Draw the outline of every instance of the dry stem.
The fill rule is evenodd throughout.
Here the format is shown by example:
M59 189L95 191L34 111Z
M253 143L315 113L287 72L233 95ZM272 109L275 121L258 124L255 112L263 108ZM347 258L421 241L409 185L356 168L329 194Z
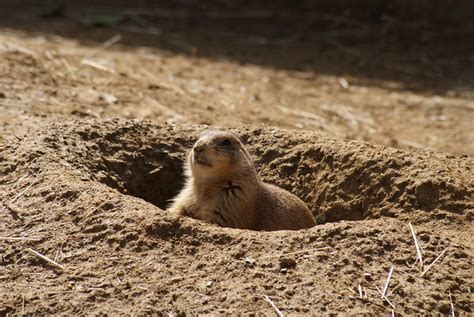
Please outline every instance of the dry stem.
M266 295L263 295L263 297L269 304L270 302L270 304L275 311L276 313L279 317L283 317L283 314L270 298Z
M13 203L24 194L27 190L31 188L35 183L32 183L29 185L23 190L19 193L13 198L10 201L10 203Z
M25 250L32 254L38 257L52 265L54 267L58 268L62 270L65 270L65 267L62 265L52 260L36 251L30 248L28 248Z
M386 294L390 280L394 269L394 267L393 265L390 269L389 273L382 292L382 296L383 298Z
M420 276L421 277L423 277L434 264L444 255L448 248L447 246L447 248L443 250L433 262L426 268Z
M100 50L103 50L108 48L114 44L122 39L122 35L119 33L117 34L116 34L109 39L104 42L97 48L91 53L85 56L83 60L87 60L97 55Z
M421 252L421 249L418 242L416 235L412 226L410 222L409 225L414 241L416 249L418 260L419 258L421 270L423 270L423 260Z
M453 304L451 292L449 290L449 297L451 309L451 313L452 317L455 317L454 306Z
M41 239L41 238L23 237L12 237L0 236L0 240L4 240L19 241L23 240L30 241L40 241Z
M94 68L104 71L114 74L116 74L116 71L110 67L107 66L94 61L89 59L84 59L80 62L83 64L88 65Z
M310 119L318 122L318 124L322 124L326 122L326 120L322 117L313 113L301 110L283 106L279 105L277 106L283 113L288 114L290 114L308 119Z
M382 292L376 285L374 285L375 287L379 292L382 296L383 299L394 309L395 309L395 307Z

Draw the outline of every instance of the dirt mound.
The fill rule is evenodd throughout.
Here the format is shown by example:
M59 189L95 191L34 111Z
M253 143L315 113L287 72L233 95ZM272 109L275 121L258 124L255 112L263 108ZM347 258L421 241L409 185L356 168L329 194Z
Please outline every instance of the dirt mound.
M190 219L171 217L163 209L182 186L182 160L203 126L158 125L138 120L96 120L53 125L5 147L0 154L0 189L3 201L0 225L2 236L0 275L2 294L0 301L1 313L49 314L54 313L171 313L175 314L271 312L272 308L265 300L266 295L285 313L333 313L390 312L391 306L381 298L375 286L382 289L391 265L394 270L386 295L398 313L410 314L429 311L450 313L449 293L458 311L470 312L471 259L473 158L423 152L410 152L352 141L338 141L322 134L265 128L246 128L236 129L248 146L263 179L292 191L307 202L320 224L312 229L295 232L258 232L221 228ZM422 278L408 223L413 222L422 246L425 268L447 247L444 255ZM31 248L64 265L66 270L54 269L27 252Z
M421 152L413 153L356 142L341 142L318 133L300 133L296 137L286 130L249 128L237 130L251 151L263 179L294 192L307 202L320 223L344 220L359 220L384 216L397 216L400 212L418 209L429 211L445 211L469 217L469 209L474 208L471 199L473 184L471 169L473 162L471 158ZM25 141L29 150L15 149L15 157L19 150L25 157L24 162L36 162L35 157L41 157L39 164L46 159L47 169L53 164L71 166L73 171L81 174L81 180L100 182L123 193L141 198L163 209L182 187L184 156L204 127L193 127L187 128L175 125L154 125L148 122L110 120L54 126L45 134L41 130L34 139ZM18 161L8 168L13 170L22 161Z

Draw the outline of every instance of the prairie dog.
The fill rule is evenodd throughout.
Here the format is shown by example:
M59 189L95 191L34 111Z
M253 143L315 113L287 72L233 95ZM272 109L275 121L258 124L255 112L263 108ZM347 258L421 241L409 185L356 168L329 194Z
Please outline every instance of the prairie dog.
M185 169L186 173L186 181L183 189L174 199L168 211L225 227L245 229L270 231L275 230L296 230L315 226L315 221L310 211L303 201L289 192L278 187L265 183L259 179L250 156L238 137L234 133L218 130L211 130L204 133L194 145L188 156Z

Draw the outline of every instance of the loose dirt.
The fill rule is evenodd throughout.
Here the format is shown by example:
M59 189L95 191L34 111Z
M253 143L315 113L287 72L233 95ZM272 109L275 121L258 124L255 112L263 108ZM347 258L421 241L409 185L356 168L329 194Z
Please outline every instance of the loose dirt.
M312 39L310 48L285 33L266 43L270 36L232 38L233 29L227 24L210 41L205 25L193 31L194 38L171 21L138 29L131 21L103 29L80 26L69 16L49 21L19 9L4 17L0 37L0 282L0 314L151 314L184 316L202 313L223 314L272 314L274 310L268 299L284 314L403 314L432 313L451 314L453 305L456 314L471 314L474 163L474 107L469 68L464 64L465 48L460 43L450 65L443 64L444 53L432 51L423 67L448 77L449 85L423 75L416 63L424 56L411 53L400 57L407 77L393 69L395 57L405 48L391 36L391 50L378 50L380 60L365 56L367 45L353 42L350 51L339 37L334 46ZM319 224L312 229L297 231L258 232L217 227L188 218L172 217L165 208L182 186L184 156L206 125L228 128L239 134L251 153L262 179L293 192L307 203ZM56 268L27 251L29 247L65 267ZM422 251L423 269L419 262L409 223L413 226ZM391 267L394 271L386 288L385 299L381 297ZM282 64L287 55L299 57L292 63ZM101 44L119 33L116 44ZM312 37L306 24L298 34ZM304 56L318 56L318 62L305 62ZM373 30L374 24L357 24L365 30ZM358 58L365 71L351 65ZM180 51L165 41L187 47ZM343 23L333 30L348 31ZM288 47L281 56L275 48ZM428 36L425 47L435 46ZM12 27L12 17L22 22ZM428 27L421 30L434 36Z

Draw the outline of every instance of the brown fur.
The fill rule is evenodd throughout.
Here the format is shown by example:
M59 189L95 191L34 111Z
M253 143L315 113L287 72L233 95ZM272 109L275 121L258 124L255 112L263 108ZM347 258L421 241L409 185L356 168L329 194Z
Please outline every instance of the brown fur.
M298 197L278 187L262 182L257 175L252 162L250 156L237 136L229 132L221 131L208 131L202 135L188 155L186 167L186 182L184 188L175 198L169 209L171 212L227 227L256 230L294 230L313 227L316 223L309 209Z

